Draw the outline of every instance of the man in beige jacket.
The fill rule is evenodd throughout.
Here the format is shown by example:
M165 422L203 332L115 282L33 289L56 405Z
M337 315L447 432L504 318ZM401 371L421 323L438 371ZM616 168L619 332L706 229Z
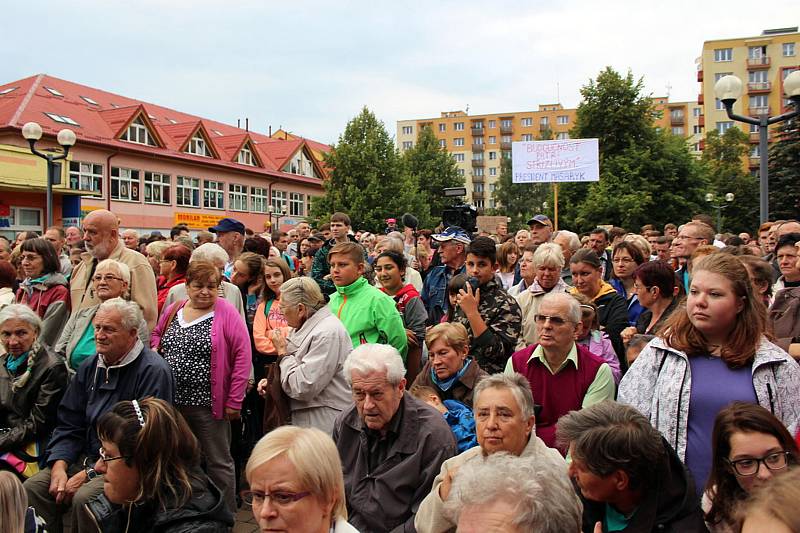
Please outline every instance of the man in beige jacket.
M82 230L87 252L82 255L82 262L74 268L70 282L71 309L73 313L77 311L100 303L99 299L92 289L91 280L97 265L100 261L110 258L125 264L129 267L131 275L129 288L132 300L141 306L149 331L155 326L157 314L156 279L152 268L143 255L124 246L119 237L119 224L116 215L106 210L94 210L83 221Z
M526 378L519 374L510 375L496 374L480 380L474 391L474 409L478 447L472 448L444 462L438 475L434 480L431 491L422 501L416 515L414 523L418 533L436 533L456 531L456 525L443 511L444 503L448 498L459 469L462 465L482 460L489 455L500 452L506 452L534 463L538 470L545 470L556 473L558 485L577 499L568 475L565 460L557 450L549 448L535 435L534 428L535 423L534 408L530 386Z

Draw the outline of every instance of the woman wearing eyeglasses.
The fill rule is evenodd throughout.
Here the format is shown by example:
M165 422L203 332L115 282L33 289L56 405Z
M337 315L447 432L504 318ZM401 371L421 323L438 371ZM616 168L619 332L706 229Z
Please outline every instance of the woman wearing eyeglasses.
M200 469L201 454L198 442L183 417L167 402L152 397L141 400L122 401L101 416L97 423L97 431L102 447L99 451L100 458L95 465L95 472L104 475L103 493L86 503L86 512L90 513L99 531L106 533L140 532L169 533L226 533L234 524L233 516L226 507L220 491Z
M626 345L635 334L651 335L664 325L667 319L678 306L677 289L677 281L674 271L668 263L661 261L649 261L639 266L634 273L634 283L633 288L643 309L637 320L636 325L626 328L621 335Z
M71 314L60 336L54 346L55 353L65 359L70 370L74 373L83 361L97 353L95 346L93 320L101 303L113 298L120 297L129 300L130 268L125 264L112 259L106 259L97 264L89 290L95 293L100 302L93 306L78 310ZM137 330L139 337L146 346L149 342L149 333L146 322L143 318Z
M613 276L610 282L616 291L626 300L628 321L630 326L635 326L639 316L644 310L634 289L635 280L634 273L639 266L643 264L646 260L640 248L630 241L622 241L615 246L612 253Z
M282 531L286 533L359 533L347 521L343 474L339 454L333 441L329 435L315 428L302 428L294 426L282 426L265 435L255 446L246 467L246 475L250 490L243 493L243 500L252 506L253 514L261 531Z
M51 348L59 337L70 312L69 285L66 279L60 272L60 261L58 253L50 242L42 238L24 240L20 246L20 266L25 277L17 292L17 303L25 304L36 312L42 320L42 326L39 337L39 341Z
M697 485L699 495L709 476L712 465L712 454L708 444L712 437L714 420L720 411L735 400L760 405L769 411L794 434L800 420L800 369L794 359L766 338L766 311L759 297L754 294L746 268L736 257L722 252L701 258L694 264L690 288L685 307L679 307L668 319L662 332L645 347L620 382L618 400L636 407L660 431L692 473Z
M757 405L735 402L717 414L712 435L713 461L703 500L703 508L707 525L712 533L727 533L737 530L736 512L743 502L748 499L753 490L771 482L772 478L785 472L797 464L798 450L795 442L782 423L765 409Z

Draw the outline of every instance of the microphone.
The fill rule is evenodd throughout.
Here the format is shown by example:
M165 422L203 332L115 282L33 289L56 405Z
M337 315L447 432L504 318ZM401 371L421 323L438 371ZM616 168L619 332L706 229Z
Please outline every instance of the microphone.
M413 229L417 228L419 223L418 218L413 215L409 213L404 213L401 218L401 221L404 227L409 227Z

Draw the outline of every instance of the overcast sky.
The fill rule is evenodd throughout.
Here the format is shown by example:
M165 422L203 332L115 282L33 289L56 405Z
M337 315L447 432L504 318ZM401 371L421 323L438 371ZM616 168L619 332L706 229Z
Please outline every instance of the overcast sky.
M469 108L471 114L529 110L560 100L566 108L578 105L580 87L607 65L644 77L647 91L676 100L695 100L699 91L694 65L705 40L758 35L764 29L799 25L800 11L797 0L651 2L646 0L576 1L371 1L278 2L267 0L139 0L130 3L107 0L5 2L2 9L5 43L0 72L3 83L41 72L231 124L249 116L251 129L266 133L269 125L325 142L335 142L347 123L365 104L377 114L394 137L397 120L439 116L440 111Z

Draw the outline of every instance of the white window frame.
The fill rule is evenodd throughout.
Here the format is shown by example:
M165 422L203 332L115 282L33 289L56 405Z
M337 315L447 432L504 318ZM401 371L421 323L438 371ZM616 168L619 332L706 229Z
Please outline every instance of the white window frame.
M42 112L52 120L56 122L76 126L81 126L75 120L68 116L49 112Z
M465 160L465 154L463 153L454 153L452 154L454 161L459 162L464 162Z
M497 174L497 168L495 167L490 167L489 170L489 176L496 176Z
M561 115L557 116L557 124L560 125L565 125L569 123L569 116L567 115Z
M203 207L209 209L224 210L225 185L224 182L213 180L203 179Z
M671 128L671 133L674 135L684 135L684 128L681 126L675 126Z
M454 146L463 147L464 145L464 138L454 138L453 143Z
M731 62L733 59L733 52L732 48L721 48L719 49L714 49L714 62Z
M239 152L237 159L238 163L241 164L251 166L256 166L255 159L251 150L249 144L245 144Z
M200 197L200 179L186 176L177 176L176 181L176 206L185 207L190 207L199 208L201 200ZM184 201L187 198L189 199L189 204Z
M289 216L305 216L305 210L304 212L305 202L305 196L303 193L291 192L289 194Z
M402 149L405 150L410 150L413 146L413 141L403 141L402 144Z
M491 128L496 128L496 120L492 120L494 119L488 121L488 127Z
M446 123L440 123L439 126L439 132L441 133L446 132Z
M229 210L234 211L242 211L247 212L249 203L248 200L248 193L249 187L245 185L230 183L228 187L229 191Z
M473 176L478 177L484 177L485 173L484 170L484 168L478 167L473 170Z
M488 140L488 144L496 144L496 136L489 136Z
M267 189L260 187L250 187L250 206L251 212L262 213L267 213Z
M405 135L412 135L413 133L413 126L403 126L402 129L402 134Z
M273 189L272 192L270 205L274 208L274 212L279 213L286 209L288 213L287 201L288 195L287 191L277 189Z
M522 134L521 139L521 141L525 142L529 142L534 140L533 138L533 134Z
M121 140L137 144L152 146L156 146L155 141L150 133L141 116L139 116L131 122Z
M732 121L718 121L716 124L716 128L720 135L722 135L729 129L734 126L734 122Z
M89 162L73 161L69 162L68 184L70 189L80 191L95 192L99 193L102 198L104 179L103 165ZM77 183L77 188L71 185L74 178Z
M523 127L528 127L532 126L534 120L530 117L525 117L520 120L520 125Z
M549 123L549 117L545 116L544 116L542 117L541 117L539 122L540 126L542 125L547 126Z
M171 190L171 176L168 174L146 171L144 173L144 203L148 204L163 205L172 205L170 196ZM154 201L157 190L160 201ZM148 193L150 189L150 200L147 199Z
M446 141L445 139L441 139L440 138L439 143L440 148L446 148Z
M136 169L132 169L123 167L111 167L111 187L109 192L112 200L139 203L141 199L140 190L141 185L140 178L140 171ZM113 194L115 182L116 182L117 196ZM127 193L123 195L123 191Z
M794 57L796 53L795 51L796 47L795 42L786 42L782 44L782 53L783 57Z
M10 208L10 214L9 219L10 226L2 229L14 232L25 231L33 231L39 233L43 233L44 214L44 210L40 208L36 208L24 206L12 206ZM23 211L36 212L38 215L39 225L27 225L17 224L21 217L20 213Z
M212 157L212 154L207 144L205 137L199 131L190 139L185 152L187 153L204 157Z
M495 151L489 151L489 155L488 159L491 160L496 160L497 158L497 152Z
M454 131L463 131L464 129L464 122L455 122L454 125Z
M556 134L556 140L565 140L569 139L569 133L567 132L560 132Z
M511 119L505 119L501 120L501 127L504 128L511 128L513 125L513 120Z

